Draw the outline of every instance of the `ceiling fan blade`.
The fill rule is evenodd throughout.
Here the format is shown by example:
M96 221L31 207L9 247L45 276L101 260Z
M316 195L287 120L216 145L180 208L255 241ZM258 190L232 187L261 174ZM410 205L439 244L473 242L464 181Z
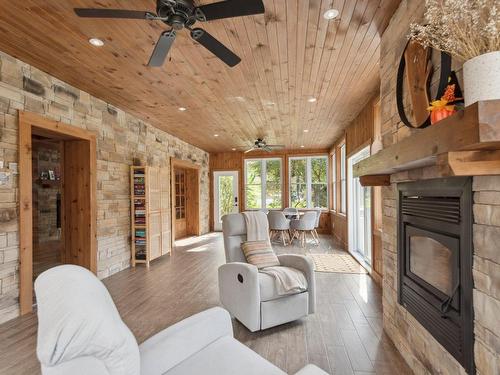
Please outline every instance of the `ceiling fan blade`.
M200 21L207 21L219 19L243 16L257 14L261 14L265 12L265 8L262 0L228 0L200 6L196 9L197 17Z
M245 151L244 152L244 153L248 153L254 150L256 148L253 147Z
M74 8L74 12L80 17L89 18L110 18L133 19L148 19L156 17L153 13L145 11L128 10L118 9L100 9L78 8Z
M158 67L163 65L165 60L172 45L176 37L176 33L173 29L169 31L165 31L161 34L148 63L148 66L153 67Z
M200 28L196 28L191 31L191 37L206 48L230 67L236 66L242 59L236 55L219 41L210 34L204 30Z
M267 145L268 148L273 149L282 149L286 147L283 145Z

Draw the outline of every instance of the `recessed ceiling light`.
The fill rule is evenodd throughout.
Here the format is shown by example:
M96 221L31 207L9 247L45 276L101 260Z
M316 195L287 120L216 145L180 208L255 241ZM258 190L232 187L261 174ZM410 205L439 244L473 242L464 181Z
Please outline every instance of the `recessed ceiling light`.
M184 112L182 111L186 111L188 109L184 107L179 107L178 110Z
M236 151L236 148L232 148L232 151Z
M276 103L272 101L267 100L263 100L262 102L264 106L268 107L272 107L275 106Z
M299 147L303 148L306 146L302 145Z
M324 18L328 20L332 20L338 17L339 13L340 12L336 9L328 9L323 15Z
M214 137L218 137L220 135L218 134L214 134Z
M308 99L309 104L310 103L313 103L317 101L318 100L314 97L312 97Z
M303 131L304 133L308 133L310 131L308 129L304 129Z
M104 41L98 38L90 38L89 41L90 44L96 47L102 47L104 45Z

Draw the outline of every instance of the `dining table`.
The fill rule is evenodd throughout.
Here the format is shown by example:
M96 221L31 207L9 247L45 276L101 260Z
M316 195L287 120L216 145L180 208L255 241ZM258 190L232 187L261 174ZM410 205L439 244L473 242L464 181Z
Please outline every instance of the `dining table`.
M285 215L286 218L292 220L299 220L301 216L302 216L306 213L304 212L300 211L295 214L289 214Z

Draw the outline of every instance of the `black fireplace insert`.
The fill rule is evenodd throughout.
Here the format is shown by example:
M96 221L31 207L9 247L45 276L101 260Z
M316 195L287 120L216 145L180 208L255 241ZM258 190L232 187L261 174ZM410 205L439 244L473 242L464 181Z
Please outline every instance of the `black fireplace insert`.
M473 344L473 316L472 293L473 288L472 267L472 183L470 177L453 177L398 184L398 281L399 285L398 300L436 339L449 353L453 355L469 374L475 374Z

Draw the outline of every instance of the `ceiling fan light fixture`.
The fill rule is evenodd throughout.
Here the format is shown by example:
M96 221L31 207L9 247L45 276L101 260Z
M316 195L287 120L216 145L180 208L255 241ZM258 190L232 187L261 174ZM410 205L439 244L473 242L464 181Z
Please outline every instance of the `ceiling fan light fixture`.
M323 15L323 17L327 20L332 20L338 17L339 13L340 12L336 9L328 9Z
M88 41L90 44L96 47L100 47L104 46L104 41L98 38L92 37L94 38L90 38Z

